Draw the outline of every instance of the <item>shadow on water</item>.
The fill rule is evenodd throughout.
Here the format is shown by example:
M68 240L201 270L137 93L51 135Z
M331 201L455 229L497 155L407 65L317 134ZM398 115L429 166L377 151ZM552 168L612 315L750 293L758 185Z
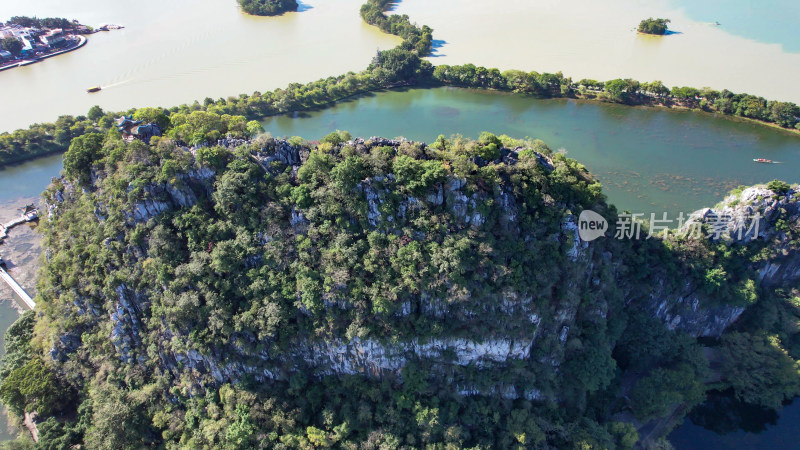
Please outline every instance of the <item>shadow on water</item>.
M773 450L796 449L797 445L795 436L800 404L790 401L784 402L784 408L779 412L771 409L745 403L737 399L731 390L709 392L705 402L691 411L684 423L669 435L669 440L675 448L712 450L719 449L736 449L769 448Z
M313 5L312 7L311 5L298 1L298 5L297 12L304 12L313 9Z
M433 41L432 39L432 50L431 55L428 56L431 57L443 57L448 55L441 53L440 54L440 49L442 49L447 43L447 41L438 39L434 39Z
M740 430L750 433L760 433L766 431L768 426L776 425L779 415L775 410L742 402L735 397L731 390L725 391L711 391L708 395L705 403L697 407L689 414L689 418L693 424L719 434L729 434Z

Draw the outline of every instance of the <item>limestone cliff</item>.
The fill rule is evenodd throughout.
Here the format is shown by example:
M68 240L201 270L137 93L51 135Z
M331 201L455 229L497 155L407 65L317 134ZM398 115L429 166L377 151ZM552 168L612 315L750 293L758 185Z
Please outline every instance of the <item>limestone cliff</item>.
M584 321L605 318L611 307L602 299L587 310L573 291L606 283L601 266L614 267L620 263L602 240L589 243L579 240L575 215L563 204L552 204L553 209L562 211L560 225L539 236L519 236L523 239L550 240L561 245L561 252L565 259L561 301L544 304L534 295L511 291L496 292L494 302L470 303L470 292L453 292L445 298L423 291L396 309L394 317L428 316L436 320L460 323L464 326L481 323L481 317L489 315L500 324L512 324L507 331L502 326L485 335L441 335L422 339L410 337L390 342L376 335L363 338L356 336L319 339L303 335L296 336L281 350L254 352L225 343L204 351L185 344L186 351L164 350L159 356L167 367L177 371L177 363L201 373L208 373L215 382L233 381L244 373L254 373L258 379L272 378L307 366L320 375L365 373L376 377L385 372L399 372L409 357L431 359L443 364L480 368L489 364L534 358L558 368L565 355L571 328L580 315ZM364 196L367 227L401 235L408 231L409 220L437 207L450 212L455 227L478 229L486 222L486 203L496 205L494 223L506 229L515 229L525 213L519 210L520 197L502 186L492 189L468 189L467 180L452 175L420 197L395 192L396 177L392 173L361 179L354 188ZM743 313L744 307L713 304L692 280L676 289L662 280L653 284L643 298L641 289L628 289L624 278L617 279L630 306L644 308L671 328L697 336L718 336ZM777 200L773 192L757 187L742 191L737 198L726 198L723 208L698 211L696 221L717 214L733 216L761 212L763 219L757 238L776 244L775 256L752 267L764 286L777 286L796 281L800 275L800 255L775 226L778 220L797 221L796 191L791 191ZM174 181L145 185L138 196L120 211L130 226L151 220L166 212L190 207L214 191L215 169L200 167L178 176ZM112 326L109 336L121 361L128 363L144 358L141 351L142 320L147 320L149 295L120 284L107 298ZM278 174L288 167L295 176L309 156L309 149L274 139L250 155L268 173ZM353 140L345 145L364 149L385 148L398 149L409 141L375 138ZM50 212L58 215L59 203L82 195L69 187L52 190ZM306 221L302 208L292 207L290 224L293 234L303 235ZM106 211L101 179L96 181L96 192L83 194L94 199L97 211ZM65 338L55 342L52 354L63 359L63 353L74 349L74 340ZM102 316L97 306L75 299L78 314ZM499 158L503 164L516 165L521 149L504 149ZM324 298L325 309L348 309L348 299ZM187 332L165 328L163 337L165 341L185 340ZM554 169L552 159L536 153L541 168L551 173ZM259 237L264 244L280 237L262 229ZM147 246L132 248L138 258L147 258ZM419 230L409 238L424 241L427 237ZM238 337L254 343L258 340L245 332ZM732 241L749 242L755 237L748 235ZM545 339L547 351L535 351ZM307 315L315 314L301 306Z

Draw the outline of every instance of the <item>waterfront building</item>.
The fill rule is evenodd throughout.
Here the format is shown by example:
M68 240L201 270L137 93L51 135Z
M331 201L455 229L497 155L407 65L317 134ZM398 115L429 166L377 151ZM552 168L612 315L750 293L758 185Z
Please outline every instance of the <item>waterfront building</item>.
M63 29L54 29L47 32L47 33L40 37L40 40L46 45L50 47L56 47L64 43L65 39L63 35Z
M116 125L125 140L129 142L138 139L148 143L153 136L161 136L162 132L159 126L154 123L150 123L144 124L143 121L133 120L131 116L122 116L116 120Z

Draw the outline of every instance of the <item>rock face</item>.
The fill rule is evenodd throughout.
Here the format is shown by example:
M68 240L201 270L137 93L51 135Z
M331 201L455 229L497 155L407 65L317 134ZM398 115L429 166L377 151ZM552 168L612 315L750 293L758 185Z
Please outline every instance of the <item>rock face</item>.
M696 233L703 239L726 242L730 245L748 244L757 241L768 242L773 252L769 259L753 264L751 268L763 288L771 288L790 285L800 280L800 252L796 242L792 242L787 234L786 223L800 223L800 194L797 187L780 195L762 186L754 186L728 196L716 208L707 208L696 211L679 232L684 233ZM644 304L653 315L663 321L669 328L683 331L693 336L718 337L742 315L746 308L742 306L708 306L702 293L698 292L698 287L688 282L676 293L665 292L663 284L654 287L652 295ZM703 230L695 229L699 225L705 225Z
M704 296L697 292L698 287L688 282L680 293L663 292L663 286L655 288L653 293L643 304L652 315L662 321L669 329L681 331L695 337L718 337L732 324L736 321L745 310L745 306L730 306L726 305L714 306L704 306Z
M215 178L215 172L208 168L200 168L189 173L178 175L176 184L169 182L156 185L151 184L144 187L141 199L133 203L132 210L125 213L130 222L145 222L151 218L171 209L192 207L198 200L198 193L210 192Z
M516 292L496 292L494 302L468 302L471 293L452 291L442 297L422 290L415 301L406 302L394 312L395 317L431 317L441 321L477 324L487 315L504 318L492 335L480 336L458 335L387 342L375 337L344 336L326 340L303 336L296 337L281 353L268 348L255 353L229 343L201 351L191 347L185 333L167 327L162 342L185 341L185 351L162 351L158 354L166 371L191 370L218 383L237 380L247 373L259 380L278 378L300 371L323 375L366 374L373 377L389 372L397 373L412 359L429 359L450 367L477 369L531 359L557 370L562 364L577 321L604 320L610 307L601 299L589 311L581 306L582 300L572 292L585 285L600 287L603 275L614 276L613 270L619 263L600 241L583 242L579 236L576 216L563 205L565 212L553 228L540 236L520 236L521 241L540 239L555 243L566 258L563 280L543 280L541 284L551 291L560 290L557 301L544 305L537 297ZM423 207L445 209L456 219L451 225L476 230L488 222L481 205L493 203L499 228L515 230L523 218L520 197L506 187L468 189L466 180L452 175L420 197L392 192L393 174L364 178L354 188L365 200L365 215L368 226L406 239L424 241L425 236L406 235L402 225L407 217L419 215ZM781 230L782 221L799 222L796 189L778 198L770 191L756 186L726 200L720 209L698 211L694 223L716 215L741 216L761 213L758 230L739 237L733 225L710 237L746 244L757 239L775 242L774 256L752 268L764 287L782 286L800 280L800 254ZM654 284L644 297L625 289L622 276L617 281L628 295L626 301L649 312L671 328L696 336L718 336L744 312L743 306L709 305L708 297L689 281L677 290L665 283ZM125 215L131 227L171 210L191 207L214 190L215 171L201 167L169 183L145 185ZM150 304L146 295L122 285L109 296L110 339L121 361L130 364L142 359L143 312ZM250 152L253 160L269 174L292 173L294 177L309 157L308 149L295 146L284 140L272 139ZM476 386L464 381L459 386L463 394L492 393L510 398L541 398L536 386L521 387L512 385ZM287 223L296 235L304 234L309 219L302 210L292 205ZM374 138L349 141L353 147L399 147L408 141ZM64 337L54 351L59 359L75 349L73 338ZM348 299L323 298L326 310L349 309ZM520 149L502 149L501 160L509 165L518 164ZM72 196L59 189L51 199L50 214L59 214L57 205ZM554 171L554 161L543 155L535 154L542 171ZM100 315L92 304L76 304L81 315ZM273 238L266 229L256 239L266 246ZM234 337L252 343L257 341L254 336L243 333ZM505 322L517 327L513 331L504 329ZM308 316L315 314L306 308L300 308Z

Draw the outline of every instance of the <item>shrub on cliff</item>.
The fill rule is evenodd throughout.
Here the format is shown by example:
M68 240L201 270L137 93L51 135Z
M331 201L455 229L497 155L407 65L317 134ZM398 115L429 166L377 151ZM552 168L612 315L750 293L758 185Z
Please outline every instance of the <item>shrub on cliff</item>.
M64 156L64 167L66 175L78 181L82 185L88 185L91 180L91 174L92 166L102 155L103 142L105 137L99 133L88 133L74 139L70 145L69 149Z

